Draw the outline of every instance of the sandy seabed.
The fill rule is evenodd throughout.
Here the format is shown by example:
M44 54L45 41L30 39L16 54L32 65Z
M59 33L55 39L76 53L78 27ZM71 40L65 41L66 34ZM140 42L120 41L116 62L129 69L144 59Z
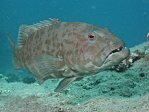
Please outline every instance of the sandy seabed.
M149 42L147 42L131 48L131 52L138 49L139 51L144 52L147 56L135 62L132 67L124 72L120 73L113 71L105 71L98 74L94 76L85 78L84 79L73 84L62 93L56 93L52 91L56 86L59 80L47 80L44 84L40 85L36 83L28 84L21 82L14 82L8 83L5 79L5 74L1 74L0 85L0 112L149 112L149 54Z

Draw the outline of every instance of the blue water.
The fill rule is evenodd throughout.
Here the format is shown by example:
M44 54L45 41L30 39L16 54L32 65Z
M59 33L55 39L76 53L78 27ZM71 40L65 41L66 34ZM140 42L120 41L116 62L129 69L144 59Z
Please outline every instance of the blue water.
M32 24L48 18L57 18L62 21L78 21L85 22L96 25L97 26L105 27L109 28L111 32L112 32L123 40L124 40L127 46L130 47L146 41L146 35L148 31L149 33L149 0L0 0L0 70L6 70L9 64L11 64L11 58L12 52L8 43L5 33L7 33L12 36L15 41L17 40L18 30L19 26L22 24Z

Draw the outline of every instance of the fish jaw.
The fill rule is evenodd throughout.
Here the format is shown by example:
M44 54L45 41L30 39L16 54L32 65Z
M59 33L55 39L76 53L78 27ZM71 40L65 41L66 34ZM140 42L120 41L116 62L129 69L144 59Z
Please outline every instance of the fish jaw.
M103 66L98 67L101 69L99 70L107 69L112 66L115 65L119 64L121 62L129 56L130 52L128 48L124 47L121 51L109 54L106 58L102 65Z

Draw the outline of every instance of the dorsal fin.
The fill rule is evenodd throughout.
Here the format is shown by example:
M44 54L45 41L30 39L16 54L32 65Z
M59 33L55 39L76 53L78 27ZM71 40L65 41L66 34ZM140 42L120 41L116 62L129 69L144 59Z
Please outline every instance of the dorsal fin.
M19 29L18 40L18 48L22 48L23 45L24 47L25 41L29 36L30 35L38 29L31 27L27 25L21 25Z
M30 38L30 35L36 32L36 31L41 29L42 28L51 26L51 25L59 23L60 22L56 19L53 19L49 18L51 19L41 21L38 23L31 25L24 25L20 26L19 30L18 39L18 48L22 48L23 45L24 47L25 41L29 36Z

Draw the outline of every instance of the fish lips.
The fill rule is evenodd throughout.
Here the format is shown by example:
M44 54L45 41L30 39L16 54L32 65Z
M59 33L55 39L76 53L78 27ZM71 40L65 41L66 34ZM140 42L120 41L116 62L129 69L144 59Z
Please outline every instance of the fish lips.
M112 66L115 65L119 64L119 63L128 57L130 53L130 50L128 48L124 47L119 47L121 48L116 49L109 53L107 57L105 59L101 67L99 68L103 69L107 69Z

